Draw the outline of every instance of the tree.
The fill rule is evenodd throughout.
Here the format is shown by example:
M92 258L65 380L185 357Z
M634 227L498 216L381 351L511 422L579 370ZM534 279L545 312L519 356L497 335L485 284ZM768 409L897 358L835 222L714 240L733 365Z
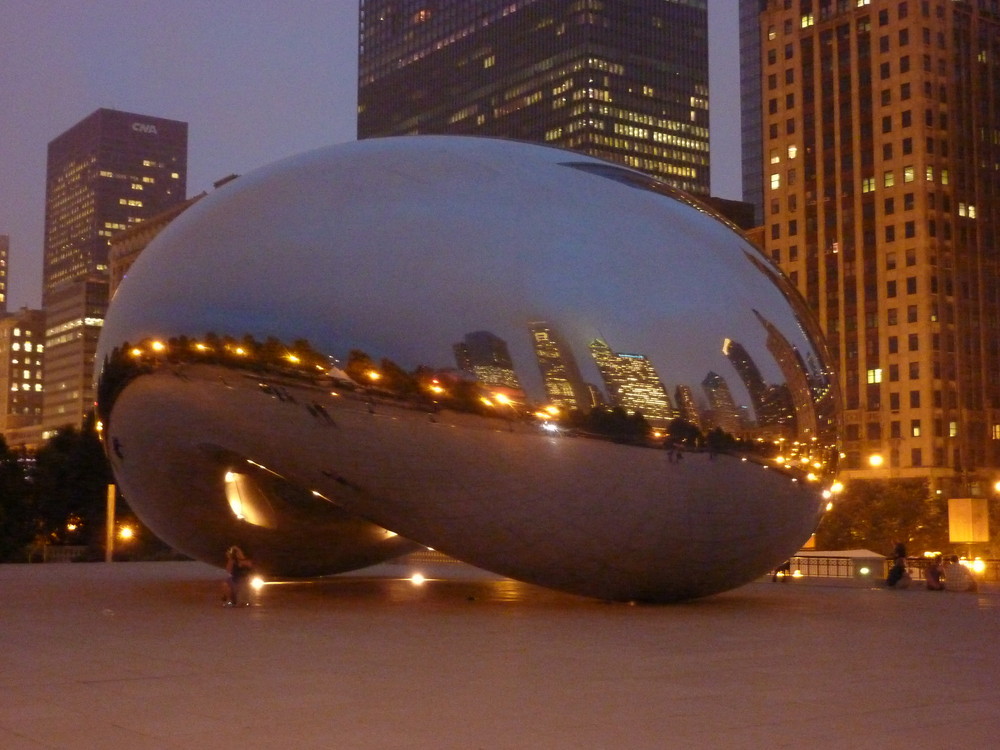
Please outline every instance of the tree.
M9 448L0 434L0 562L23 561L24 549L32 539L34 533L28 483L20 455Z
M95 549L103 547L107 485L112 481L110 469L91 419L82 430L71 427L63 428L37 451L34 478L34 509L42 532L47 540L57 543L85 544Z
M816 532L818 547L822 549L849 549L866 548L888 555L897 541L906 542L911 554L925 550L941 550L949 547L946 501L929 494L927 481L922 479L895 479L891 480L853 480L847 483L842 493L837 496L833 509L824 516Z

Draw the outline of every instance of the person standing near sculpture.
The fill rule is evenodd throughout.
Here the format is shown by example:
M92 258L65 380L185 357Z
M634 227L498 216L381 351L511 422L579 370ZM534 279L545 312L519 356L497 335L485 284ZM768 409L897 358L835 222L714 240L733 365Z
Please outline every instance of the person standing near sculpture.
M241 593L245 593L247 581L253 570L253 563L244 553L240 547L233 545L226 550L226 569L228 576L226 583L228 597L223 606L234 607L239 605ZM249 597L245 597L244 605L249 606Z

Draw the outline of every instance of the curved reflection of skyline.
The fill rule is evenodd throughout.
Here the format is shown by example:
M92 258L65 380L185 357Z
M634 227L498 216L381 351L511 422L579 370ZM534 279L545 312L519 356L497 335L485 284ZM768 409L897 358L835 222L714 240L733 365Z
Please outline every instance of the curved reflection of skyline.
M736 435L753 427L775 436L797 437L801 432L812 436L818 429L815 403L826 395L824 374L810 368L799 352L777 328L755 309L754 314L766 335L767 361L783 376L776 383L764 379L760 366L743 344L726 337L719 348L719 368L726 368L723 374L710 369L698 382L673 382L678 404L671 402L670 388L651 359L641 352L617 352L602 338L594 338L586 347L599 375L599 385L584 379L579 364L574 348L550 321L531 321L527 325L541 382L541 392L527 393L520 383L531 378L520 376L505 339L492 332L482 330L469 333L454 348L457 367L488 389L497 389L507 395L584 411L600 406L620 406L630 414L639 412L654 426L664 426L678 416L702 427L719 427ZM736 397L730 384L742 386Z
M803 407L807 400L793 392L812 387L812 345L781 274L742 236L707 211L640 174L554 149L525 145L547 169L506 159L507 142L476 138L475 149L437 148L437 136L422 136L423 149L411 149L412 138L384 139L377 149L363 143L339 145L336 163L328 165L307 153L239 178L209 195L178 218L140 256L132 273L157 277L161 284L134 290L125 278L106 323L106 341L250 331L259 338L308 339L319 350L342 358L356 348L405 368L452 366L454 348L469 332L486 331L504 340L520 388L538 402L548 397L529 323L547 321L572 353L565 398L610 400L612 396L589 347L593 341L605 341L613 354L644 357L635 368L654 371L676 412L678 387L706 406L708 398L701 384L710 371L723 377L736 402L760 422L757 399L722 350L727 339L744 347L767 386L788 386L793 403ZM787 364L771 351L797 352L807 371L803 383L788 379ZM784 338L780 347L755 310ZM243 248L256 248L243 263L232 262ZM433 194L413 187L434 183ZM282 182L295 172L295 184Z

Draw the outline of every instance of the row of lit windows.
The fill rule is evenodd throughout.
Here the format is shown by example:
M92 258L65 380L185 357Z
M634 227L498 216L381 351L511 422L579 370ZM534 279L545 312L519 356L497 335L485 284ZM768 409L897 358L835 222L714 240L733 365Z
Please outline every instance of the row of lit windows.
M40 344L34 345L30 340L23 343L23 350L26 352L30 352L35 351L40 352L44 351L44 345ZM11 345L11 351L22 351L22 344L18 341L14 341Z
M945 186L950 184L950 173L948 169L941 169L937 172L934 166L929 165L924 168L924 179L928 182L934 182L936 174L940 184ZM916 168L912 165L907 165L901 170L902 184L915 182L916 177ZM876 177L863 177L860 184L862 194L876 191L877 185ZM896 185L896 174L894 170L885 170L882 179L883 187L890 188ZM782 188L782 175L779 171L769 175L769 185L771 190L776 190ZM785 174L787 187L795 185L797 180L797 172L796 168L789 168ZM972 206L973 218L975 213L975 207Z

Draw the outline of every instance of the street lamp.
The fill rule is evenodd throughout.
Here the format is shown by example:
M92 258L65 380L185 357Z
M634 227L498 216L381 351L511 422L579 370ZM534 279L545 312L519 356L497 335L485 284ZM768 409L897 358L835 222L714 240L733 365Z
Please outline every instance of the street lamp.
M884 459L882 455L877 453L869 456L868 462L872 468L878 468L883 465Z

